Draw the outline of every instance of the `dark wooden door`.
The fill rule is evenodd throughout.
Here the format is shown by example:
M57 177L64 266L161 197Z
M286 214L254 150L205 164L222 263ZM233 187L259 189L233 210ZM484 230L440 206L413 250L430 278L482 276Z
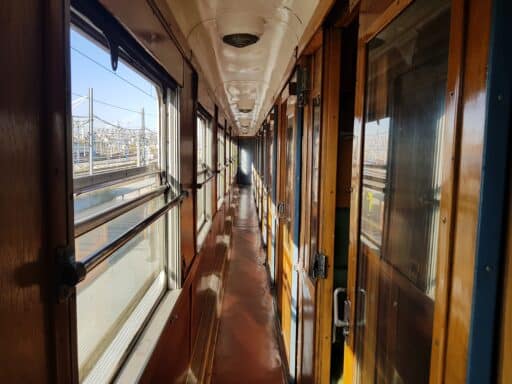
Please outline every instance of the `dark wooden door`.
M320 172L320 141L321 119L321 83L322 49L318 48L303 64L304 70L310 73L312 91L304 107L304 119L302 153L302 188L301 211L301 239L299 285L299 337L300 345L297 372L297 383L315 383L315 357L318 352L316 346L316 304L317 284L313 270L314 259L318 251L319 210L320 184L319 176Z
M355 329L356 354L359 370L359 383L429 383L430 361L435 300L437 251L440 225L439 209L441 196L442 144L444 129L450 26L450 1L418 0L401 13L367 44L367 60L362 178L360 193L361 209L356 295L357 301Z

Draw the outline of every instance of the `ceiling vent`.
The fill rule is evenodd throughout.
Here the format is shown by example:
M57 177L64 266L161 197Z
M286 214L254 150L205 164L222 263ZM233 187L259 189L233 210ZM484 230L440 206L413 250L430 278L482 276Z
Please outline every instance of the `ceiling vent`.
M225 43L237 48L242 48L256 43L260 38L264 31L264 20L260 17L249 13L241 12L227 12L218 16L217 21L217 25L218 31L224 43Z

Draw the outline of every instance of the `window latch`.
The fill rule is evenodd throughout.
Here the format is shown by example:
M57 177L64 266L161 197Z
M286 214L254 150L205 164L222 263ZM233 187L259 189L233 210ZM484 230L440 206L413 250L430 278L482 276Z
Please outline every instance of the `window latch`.
M75 286L80 282L85 279L87 273L84 263L75 261L75 255L73 247L59 247L56 252L58 267L58 288L57 295L60 302L67 300L71 295Z

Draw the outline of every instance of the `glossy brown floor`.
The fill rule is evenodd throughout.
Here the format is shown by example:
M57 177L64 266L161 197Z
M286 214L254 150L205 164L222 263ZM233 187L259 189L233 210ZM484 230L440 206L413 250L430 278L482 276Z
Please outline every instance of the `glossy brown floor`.
M284 374L275 325L275 315L266 270L263 264L264 258L254 201L250 188L240 188L240 199L233 228L233 242L227 276L212 371L211 382L215 384L242 383L285 383Z

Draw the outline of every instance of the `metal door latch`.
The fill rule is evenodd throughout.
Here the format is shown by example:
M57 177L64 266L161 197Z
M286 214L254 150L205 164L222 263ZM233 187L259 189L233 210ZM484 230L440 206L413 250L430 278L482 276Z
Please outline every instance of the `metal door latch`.
M333 299L333 341L336 342L336 328L342 328L344 338L348 337L350 330L350 321L351 303L348 299L344 301L343 319L339 319L339 302L338 298L340 293L346 293L346 288L339 287L334 290Z
M312 278L315 279L325 279L327 276L327 269L328 267L327 256L321 253L316 253L312 269Z

